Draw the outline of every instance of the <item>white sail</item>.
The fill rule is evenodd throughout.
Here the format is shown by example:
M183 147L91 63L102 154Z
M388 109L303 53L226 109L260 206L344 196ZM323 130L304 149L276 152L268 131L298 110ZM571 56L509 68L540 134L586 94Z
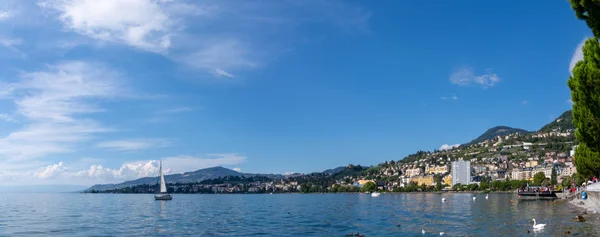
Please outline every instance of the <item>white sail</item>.
M160 193L166 193L167 191L166 185L163 173L162 172L162 161L160 161L160 167L159 171L160 175Z

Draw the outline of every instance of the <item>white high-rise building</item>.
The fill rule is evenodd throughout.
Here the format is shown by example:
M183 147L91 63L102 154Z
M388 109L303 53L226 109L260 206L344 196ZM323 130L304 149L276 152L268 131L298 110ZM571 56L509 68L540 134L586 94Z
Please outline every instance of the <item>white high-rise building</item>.
M456 161L452 162L452 186L453 186L460 183L461 184L466 185L470 184L471 180L471 168L470 161L458 160L460 161Z

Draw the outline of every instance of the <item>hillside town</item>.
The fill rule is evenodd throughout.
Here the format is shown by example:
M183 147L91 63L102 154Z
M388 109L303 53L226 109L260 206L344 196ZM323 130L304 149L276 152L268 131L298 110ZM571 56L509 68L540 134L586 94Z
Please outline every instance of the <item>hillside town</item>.
M177 193L271 193L294 192L352 192L380 190L393 192L437 190L463 190L467 187L472 190L476 187L480 190L487 187L492 182L502 182L519 181L533 183L536 174L543 173L547 184L569 186L576 176L577 170L574 164L574 156L577 145L574 134L571 113L567 111L553 122L534 132L502 126L492 128L476 139L467 144L443 147L432 151L419 151L396 161L386 161L375 166L367 167L352 164L331 170L306 174L271 175L243 174L220 167L224 175L194 182L170 182L169 191ZM159 188L153 184L143 184L123 188L103 189L91 189L87 192L153 193ZM208 173L214 173L216 168Z

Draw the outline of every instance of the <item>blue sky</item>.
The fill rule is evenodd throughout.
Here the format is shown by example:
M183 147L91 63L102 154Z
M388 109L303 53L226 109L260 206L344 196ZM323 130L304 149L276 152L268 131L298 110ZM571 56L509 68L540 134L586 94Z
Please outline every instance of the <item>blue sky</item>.
M492 126L503 125L536 130L570 108L567 82L571 64L582 56L577 52L582 41L591 34L584 22L577 20L566 1L554 1L546 3L507 1L227 1L145 0L118 1L66 0L17 1L8 0L0 4L0 184L88 184L114 182L157 174L156 160L162 159L169 172L184 172L218 165L255 173L313 172L348 164L372 165L387 160L397 160L418 150L433 150L442 146L468 142Z

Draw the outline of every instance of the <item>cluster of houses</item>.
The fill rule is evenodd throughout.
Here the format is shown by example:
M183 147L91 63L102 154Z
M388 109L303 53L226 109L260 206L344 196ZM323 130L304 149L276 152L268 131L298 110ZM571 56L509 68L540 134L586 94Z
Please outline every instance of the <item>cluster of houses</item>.
M282 192L295 192L300 190L300 186L297 181L279 180L274 181L269 181L263 182L259 181L247 183L233 183L211 184L171 184L169 188L173 188L173 192L180 193L259 193ZM151 193L154 190L150 190Z
M475 144L461 153L460 148L454 148L450 151L438 151L431 153L420 159L406 163L402 162L384 165L380 175L373 180L381 179L385 177L397 177L395 181L377 182L381 189L391 190L397 187L405 187L412 182L418 185L432 186L436 185L436 176L441 176L442 185L451 186L458 184L464 184L479 183L483 177L488 177L492 180L533 180L534 175L539 172L544 173L547 178L551 178L553 167L557 175L559 184L565 177L569 177L578 171L573 163L576 146L572 146L570 152L545 150L542 154L530 151L533 146L543 146L547 144L537 144L526 142L517 142L513 145L502 145L504 141L519 138L521 134L513 134L499 137ZM560 132L553 132L534 134L533 136L547 137L552 136L572 136L572 131ZM465 159L457 156L473 157L483 151L489 153L496 153L490 157ZM522 160L514 158L519 156L523 156ZM507 155L506 151L513 151ZM544 149L535 149L539 151Z

